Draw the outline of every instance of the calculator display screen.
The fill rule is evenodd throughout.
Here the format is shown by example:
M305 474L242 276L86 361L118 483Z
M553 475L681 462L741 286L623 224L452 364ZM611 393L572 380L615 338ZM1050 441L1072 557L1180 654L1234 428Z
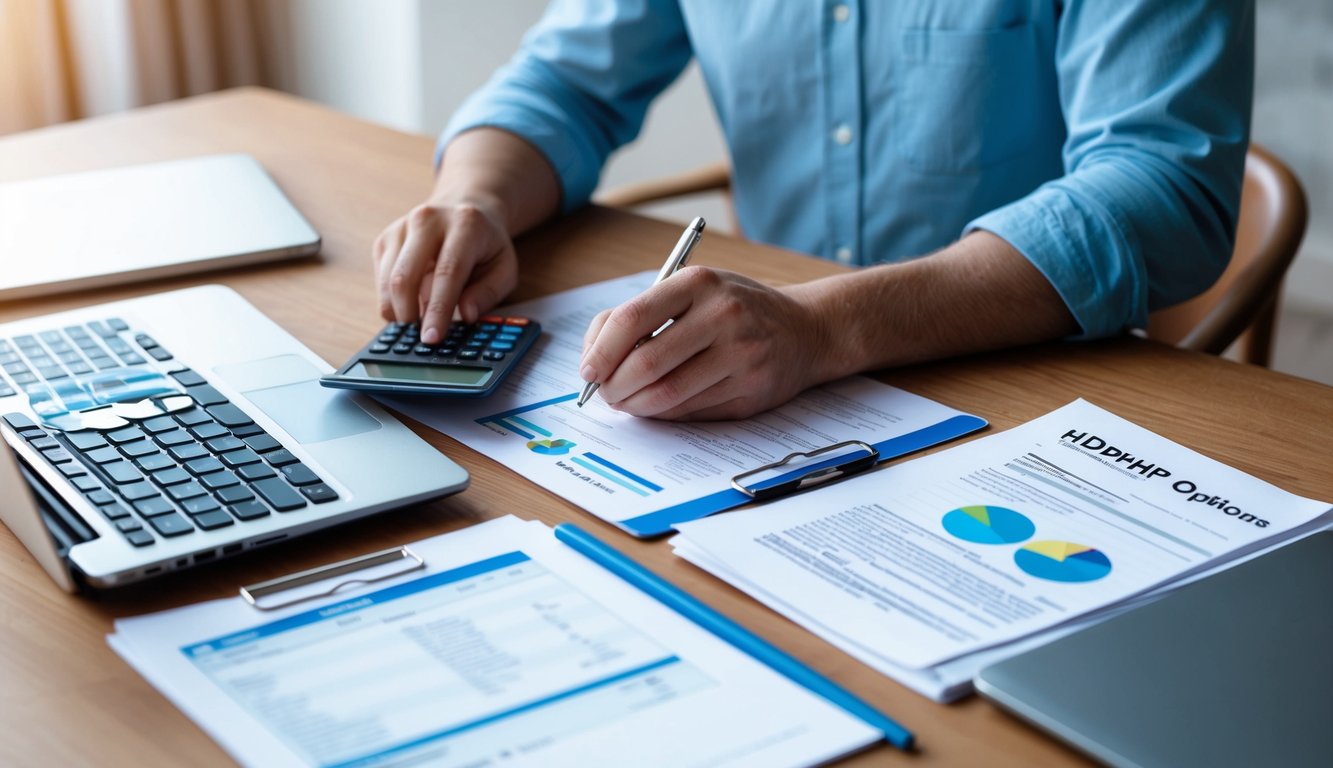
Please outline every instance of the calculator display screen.
M471 387L483 385L493 374L492 369L471 367L452 366L421 365L361 360L350 368L346 375L353 377L362 377L380 380L393 380L416 383Z

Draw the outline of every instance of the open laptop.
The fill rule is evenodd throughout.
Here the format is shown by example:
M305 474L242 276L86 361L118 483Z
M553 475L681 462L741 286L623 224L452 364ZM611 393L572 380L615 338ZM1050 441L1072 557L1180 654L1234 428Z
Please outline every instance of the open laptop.
M1112 766L1333 766L1333 531L1313 535L1174 591L1153 602L983 670L975 682L978 692Z
M0 253L6 256L0 275L0 301L315 254L321 239L254 158L240 154L215 155L0 183Z
M331 367L230 289L206 286L0 324L0 517L63 588L117 586L224 557L356 518L461 491L469 475L364 396L321 387L317 381Z

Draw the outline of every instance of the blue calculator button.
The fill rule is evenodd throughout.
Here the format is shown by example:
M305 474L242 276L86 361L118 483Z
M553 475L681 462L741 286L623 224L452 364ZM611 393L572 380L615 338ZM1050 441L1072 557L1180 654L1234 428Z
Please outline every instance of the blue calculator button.
M500 351L509 351L513 350L514 346L511 342L506 342L497 340L492 342L488 345L488 349Z
M520 334L523 332L523 328L518 326L510 325L506 325L501 329L503 333L512 334Z
M459 360L477 360L479 356L479 351L474 349L468 349L461 351L458 355Z
M484 323L479 326L479 330L485 332L496 332L499 328L498 324L492 323Z
M495 336L495 341L508 342L514 342L518 341L519 336L514 334L506 333L502 333Z
M480 349L485 346L482 341L474 340L470 340L465 343L464 347L469 350Z
M477 340L488 340L493 337L491 333L483 332L478 332L473 334L471 338Z

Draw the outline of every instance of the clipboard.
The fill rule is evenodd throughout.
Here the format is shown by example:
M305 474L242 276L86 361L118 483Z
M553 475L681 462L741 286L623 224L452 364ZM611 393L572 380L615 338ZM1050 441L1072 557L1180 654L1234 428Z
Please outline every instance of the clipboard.
M791 453L779 460L735 475L725 490L628 519L610 522L637 538L653 538L674 532L674 525L730 510L752 502L761 502L816 488L870 469L880 463L946 442L986 427L989 422L974 415L963 413L915 431L876 443L846 441L804 452ZM781 470L784 466L795 466L791 471L764 478L761 473ZM836 455L837 450L851 447L848 456ZM810 464L798 463L800 459L810 459Z
M823 675L736 623L668 581L658 576L574 524L565 522L554 527L554 537L619 578L735 648L882 733L885 741L904 751L914 750L914 735L890 717ZM240 588L239 593L244 601L257 611L272 611L331 596L344 589L377 583L426 569L426 561L405 545L337 562ZM349 577L307 594L289 597L266 603L266 599L299 590L339 576ZM387 567L386 573L370 575L373 569Z

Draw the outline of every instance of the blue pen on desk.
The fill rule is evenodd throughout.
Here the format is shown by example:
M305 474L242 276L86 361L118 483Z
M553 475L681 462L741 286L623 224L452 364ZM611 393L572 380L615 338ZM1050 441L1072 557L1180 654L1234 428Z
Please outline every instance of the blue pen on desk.
M626 581L725 641L791 680L882 732L889 743L905 751L913 749L914 735L894 720L797 660L631 560L574 524L562 523L555 527L555 536L561 541Z

